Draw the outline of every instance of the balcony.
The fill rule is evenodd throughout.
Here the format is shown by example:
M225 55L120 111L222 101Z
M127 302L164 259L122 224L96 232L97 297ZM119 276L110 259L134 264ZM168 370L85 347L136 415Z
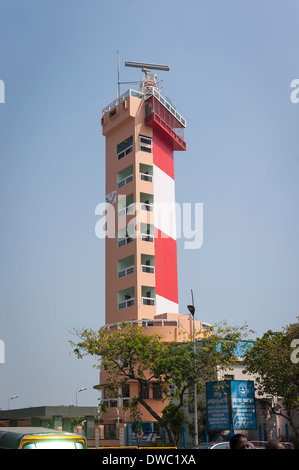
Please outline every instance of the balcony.
M134 241L134 237L128 236L127 236L123 238L119 238L117 241L118 247L120 247L128 244Z
M140 236L141 240L149 242L154 242L154 226L150 224L142 223L140 225Z
M119 195L118 200L118 206L117 204L118 210L118 217L122 217L121 216L126 214L131 213L131 214L135 212L134 197L134 193L127 195Z
M154 166L141 163L139 168L140 174L140 178L142 181L153 182L153 167Z
M153 204L146 203L142 203L141 201L140 205L140 209L142 210L149 211L153 211Z
M142 272L154 274L155 272L155 266L145 265L141 265L141 268Z
M145 305L150 305L154 306L155 304L155 299L150 297L142 297L142 304Z
M133 166L131 165L118 173L117 176L117 187L120 188L133 180Z
M173 150L179 151L183 151L187 148L186 143L161 117L157 113L153 112L145 117L145 125L152 127L159 130L160 134L165 134L163 135L171 141L173 146Z
M140 179L144 181L147 181L152 182L153 180L153 175L148 174L144 173L140 173Z
M155 272L155 256L153 255L145 254L141 254L141 271L145 273L154 274Z
M179 124L179 126L186 127L186 121L170 103L158 93L155 87L148 87L146 93L144 93L130 89L123 94L109 105L102 110L102 117L109 113L113 112L117 106L123 102L131 96L136 97L145 101L150 99L153 97L175 118Z
M134 255L130 255L132 256L128 256L125 258L118 260L117 265L117 276L118 278L126 276L133 273L135 269L134 262Z
M155 301L156 294L155 292L155 288L150 286L142 286L142 304L145 305L151 306L155 306L156 302Z
M125 258L118 260L117 265L118 278L120 278L128 275L133 273L135 269L134 264L134 255L132 255Z
M135 289L134 287L130 287L126 289L118 292L117 298L118 304L118 309L121 309L129 307L134 305L135 303Z
M172 144L173 150L177 150L182 151L186 150L186 143L184 140L184 128L186 125L186 121L177 112L174 107L169 104L163 97L154 91L153 94L146 99L145 116L145 125L156 129Z
M102 126L107 123L106 115L113 119L119 115L120 104L123 103L123 107L127 103L130 96L142 100L146 103L146 119L145 124L148 126L156 127L167 136L168 136L173 143L173 150L186 150L186 144L183 135L183 130L186 126L186 121L178 112L172 104L163 97L154 86L152 87L147 87L145 92L136 91L131 89L127 91L108 106L103 109L102 118ZM122 158L133 150L132 146L127 144L126 148L117 150L118 158ZM145 140L150 138L147 136L141 136L141 143L146 145ZM146 150L142 149L149 152L149 146Z
M131 306L135 304L135 298L131 298L123 300L119 302L118 303L118 309L126 308L127 307Z
M117 183L117 187L119 188L127 184L133 180L133 174L130 174L130 175L124 178Z
M132 215L135 211L135 207L134 203L132 203L119 210L118 211L118 217L121 217L122 215L129 214L131 213Z
M130 266L119 271L118 272L118 278L120 278L130 274L134 272L134 265L133 265L131 266Z
M141 240L149 242L154 242L154 235L143 233L141 233L140 236Z

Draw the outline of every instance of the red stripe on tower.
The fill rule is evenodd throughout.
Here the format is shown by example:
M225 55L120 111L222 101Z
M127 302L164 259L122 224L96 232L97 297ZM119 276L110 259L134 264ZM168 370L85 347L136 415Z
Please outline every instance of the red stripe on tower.
M177 245L176 241L159 230L160 229L155 228L155 261L156 283L156 295L160 296L177 304L178 302L178 282L177 259Z
M174 163L173 148L170 143L160 136L159 132L155 129L153 129L153 163L164 172L174 180Z

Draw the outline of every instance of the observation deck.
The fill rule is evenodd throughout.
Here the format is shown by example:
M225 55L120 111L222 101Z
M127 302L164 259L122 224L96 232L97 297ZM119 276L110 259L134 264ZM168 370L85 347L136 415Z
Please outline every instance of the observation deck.
M102 116L108 115L111 119L116 113L117 107L131 96L136 97L145 101L145 125L159 130L160 133L172 144L173 150L182 151L186 150L186 143L184 140L184 129L186 126L186 121L170 103L158 92L156 87L151 86L144 88L144 92L132 90L131 89L127 91L109 105L103 109Z

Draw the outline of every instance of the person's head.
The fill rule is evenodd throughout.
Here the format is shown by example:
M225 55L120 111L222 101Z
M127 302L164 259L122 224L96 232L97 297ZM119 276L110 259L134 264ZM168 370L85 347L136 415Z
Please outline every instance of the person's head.
M269 441L266 445L266 449L285 449L284 445L280 442L276 440L273 440Z
M242 434L234 434L230 439L230 449L250 449L250 446L248 440L246 436Z

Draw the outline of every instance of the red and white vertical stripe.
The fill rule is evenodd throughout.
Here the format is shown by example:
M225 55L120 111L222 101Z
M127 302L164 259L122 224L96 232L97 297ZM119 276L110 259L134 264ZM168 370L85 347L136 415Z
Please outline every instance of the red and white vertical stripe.
M155 206L154 219L155 241L156 312L156 314L169 313L179 313L178 308L178 283L177 260L176 226L175 205L174 159L172 146L153 128L153 160L154 200Z

